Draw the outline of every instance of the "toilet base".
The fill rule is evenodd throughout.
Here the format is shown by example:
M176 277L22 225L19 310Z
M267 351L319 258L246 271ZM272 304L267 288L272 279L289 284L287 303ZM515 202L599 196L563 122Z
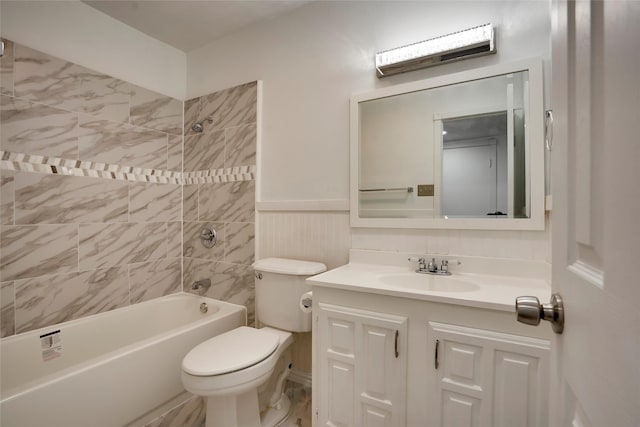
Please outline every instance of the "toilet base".
M282 393L282 396L278 403L275 407L271 407L266 410L262 415L261 420L261 427L275 427L279 425L287 416L291 408L291 402L287 395Z
M275 407L269 407L260 418L257 389L253 389L243 394L232 396L215 396L206 398L206 427L227 427L231 426L244 427L275 427L286 418L290 409L291 405L289 398L283 394L281 399Z
M258 400L257 389L253 388L247 392L238 395L230 396L214 396L206 398L206 427L227 427L231 426L246 427L261 427L260 418L258 410Z

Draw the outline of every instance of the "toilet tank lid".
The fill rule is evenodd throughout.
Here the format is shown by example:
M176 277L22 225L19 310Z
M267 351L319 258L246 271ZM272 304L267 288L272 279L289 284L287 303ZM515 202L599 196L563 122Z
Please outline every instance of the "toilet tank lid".
M262 272L275 273L281 274L310 276L324 272L328 268L322 263L314 262L281 258L267 258L256 261L253 265L254 270Z

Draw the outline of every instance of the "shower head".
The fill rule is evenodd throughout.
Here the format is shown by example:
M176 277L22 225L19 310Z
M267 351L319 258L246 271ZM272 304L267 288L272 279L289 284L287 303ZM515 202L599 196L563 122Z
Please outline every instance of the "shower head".
M203 122L213 123L213 119L211 117L207 117L201 121L194 124L193 124L191 128L193 132L198 133L202 133L204 129L203 124Z

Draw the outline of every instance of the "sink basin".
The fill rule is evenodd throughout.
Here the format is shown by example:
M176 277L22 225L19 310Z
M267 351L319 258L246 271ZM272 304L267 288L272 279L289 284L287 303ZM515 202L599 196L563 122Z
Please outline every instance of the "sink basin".
M393 274L383 274L378 277L381 282L387 285L400 288L404 288L428 291L443 292L466 292L475 291L479 289L478 285L474 283L460 279L454 276L442 276L414 273L397 273Z

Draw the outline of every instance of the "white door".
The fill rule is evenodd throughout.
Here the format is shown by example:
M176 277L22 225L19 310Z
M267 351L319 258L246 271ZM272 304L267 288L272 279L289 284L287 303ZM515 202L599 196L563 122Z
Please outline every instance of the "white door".
M318 400L317 425L321 426L348 427L364 426L373 427L389 427L404 426L406 417L407 323L407 317L373 312L352 308L319 303L317 313L317 327L313 330L318 342L317 357L314 361L320 384Z
M552 348L551 391L551 426L640 426L640 251L640 2L624 0L599 2L553 0L552 108L555 117L552 156L552 188L553 202L552 225L552 288L563 296L566 318L564 333L556 336Z
M437 344L437 355L435 359L436 379L432 385L432 398L428 400L430 419L425 425L448 427L547 427L547 398L549 370L549 341L478 329L434 322L429 322L429 342Z
M489 139L480 143L472 142L467 143L459 142L452 144L444 144L443 151L442 182L442 215L451 216L474 217L484 217L489 213L494 213L497 209L497 167L496 163L497 151L495 140Z

